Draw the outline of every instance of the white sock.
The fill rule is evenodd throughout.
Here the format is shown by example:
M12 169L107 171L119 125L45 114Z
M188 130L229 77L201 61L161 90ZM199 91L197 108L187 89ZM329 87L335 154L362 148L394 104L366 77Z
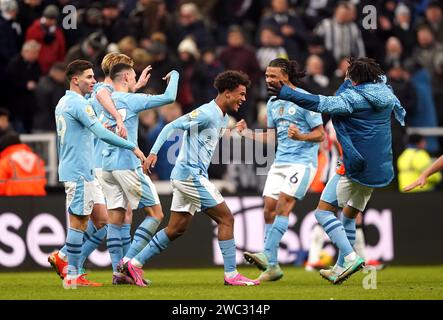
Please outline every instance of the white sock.
M235 271L227 272L225 272L225 277L229 279L233 278L238 275L238 271L236 269Z
M135 267L142 268L143 266L139 261L134 258L131 259L131 264L135 266Z
M74 280L78 278L80 276L78 275L69 275L68 273L67 278L69 280Z
M126 257L123 258L123 263L125 263L131 260L130 258Z
M312 238L309 250L308 261L309 264L313 264L319 261L320 257L320 253L324 243L324 232L321 226L317 224L312 230Z
M346 256L344 258L345 261L348 262L356 259L357 255L356 252L352 251L354 252L352 252Z
M62 253L64 252L58 251L58 254L59 258L65 261L67 261L67 256L64 254Z
M357 228L356 231L356 241L354 245L354 248L358 255L364 259L365 259L365 240L364 233L362 229L363 228Z

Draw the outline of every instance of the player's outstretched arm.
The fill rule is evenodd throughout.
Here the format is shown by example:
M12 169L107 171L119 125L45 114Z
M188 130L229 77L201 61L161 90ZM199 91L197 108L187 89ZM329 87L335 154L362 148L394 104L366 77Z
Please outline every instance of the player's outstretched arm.
M124 125L123 120L120 114L117 110L115 105L111 97L111 93L105 88L101 88L97 93L96 97L98 101L111 115L116 120L117 134L123 138L127 138L127 130L125 126Z
M431 166L422 173L418 179L409 185L404 188L404 191L407 192L412 190L416 188L416 187L420 187L422 188L426 183L429 176L436 172L443 170L443 156L440 156Z
M149 96L145 109L148 109L157 107L170 104L174 102L176 98L177 94L179 77L179 73L175 70L174 70L169 73L162 79L168 81L168 85L164 93L159 95L155 95Z
M166 125L161 131L158 136L152 148L151 149L150 154L152 154L156 155L163 145L171 135L176 129L186 130L188 129L190 125L189 124L191 120L189 119L190 115L186 114L175 120Z
M352 105L342 95L336 96L329 96L315 95L294 90L281 82L273 85L268 88L268 92L273 95L276 95L278 99L285 100L292 102L307 110L320 113L335 114L350 114L354 111Z

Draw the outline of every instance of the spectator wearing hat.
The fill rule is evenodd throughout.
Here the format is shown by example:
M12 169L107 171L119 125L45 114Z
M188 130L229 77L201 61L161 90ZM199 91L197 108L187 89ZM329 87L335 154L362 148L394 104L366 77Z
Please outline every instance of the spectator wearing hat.
M84 40L80 43L70 48L66 56L65 63L66 65L75 60L81 59L82 60L87 60L93 63L95 76L104 75L100 67L103 58L105 54L108 43L107 39L102 32L98 31L91 34Z
M6 74L6 68L10 59L14 56L19 53L22 40L22 30L20 26L16 21L18 10L18 3L14 0L0 0L0 48L0 87L4 89L4 83ZM4 95L2 98L5 99Z
M54 5L49 5L44 9L42 17L34 22L29 28L26 33L26 40L35 40L41 44L40 56L38 60L42 74L47 74L54 63L59 62L63 62L66 52L65 41L65 37L61 28L57 26L57 20L60 14L58 8Z
M394 23L392 31L392 35L399 39L402 45L404 51L404 55L409 56L413 49L416 41L414 36L415 32L413 26L411 17L411 13L409 7L402 3L399 3L394 11L395 13Z
M181 104L184 113L189 113L196 105L192 89L192 79L196 63L200 56L200 54L196 44L192 38L184 38L180 43L177 49L178 51L180 67L180 75L181 73L179 89L177 95L177 101Z

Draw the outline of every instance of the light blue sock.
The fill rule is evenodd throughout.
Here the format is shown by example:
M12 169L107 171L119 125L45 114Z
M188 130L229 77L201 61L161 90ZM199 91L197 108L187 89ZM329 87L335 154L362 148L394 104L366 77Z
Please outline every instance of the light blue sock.
M134 258L143 265L151 258L166 249L170 243L171 242L164 230L166 229L162 229L157 233L154 236L147 246L144 247Z
M316 218L334 244L338 247L339 251L345 256L354 251L347 237L343 226L339 219L335 217L334 213L330 211L320 210L317 209L315 213Z
M108 226L106 224L105 226L95 232L83 245L82 249L82 253L80 261L80 267L83 268L86 260L89 256L102 242L105 237L106 237L107 233Z
M112 266L114 272L118 272L117 270L117 266L119 262L123 257L122 250L121 227L117 225L113 224L108 224L107 241L107 247L111 258Z
M346 233L346 235L352 247L354 246L356 238L356 226L355 219L352 219L345 217L343 213L341 213L340 218ZM344 256L341 251L339 251L339 255L337 260L337 264L341 267L345 266L344 265Z
M68 275L74 278L78 275L78 267L81 254L82 250L82 246L84 233L83 231L77 229L69 228L68 231L66 241L66 249L68 260Z
M218 240L219 244L223 258L224 264L224 271L225 273L232 272L236 270L236 249L235 242L234 238L229 240L223 240L225 241Z
M129 249L131 244L131 233L130 235L131 228L131 224L123 224L121 229L122 241L123 256L125 256Z
M140 251L146 247L153 237L160 223L157 219L150 217L146 217L140 225L135 232L133 240L128 251L125 256L130 259L136 256Z
M97 230L93 223L91 219L89 219L88 222L86 230L84 231L83 238L83 243L85 243L90 238L92 234L94 234ZM65 255L67 255L67 249L66 244L59 250Z
M288 228L288 217L277 215L269 231L269 235L265 244L265 249L264 254L268 257L269 265L274 266L278 264L278 256L277 258L278 252L279 244L284 234Z
M266 224L265 222L264 235L264 244L265 244L269 235L269 230L271 229L272 225L273 224Z

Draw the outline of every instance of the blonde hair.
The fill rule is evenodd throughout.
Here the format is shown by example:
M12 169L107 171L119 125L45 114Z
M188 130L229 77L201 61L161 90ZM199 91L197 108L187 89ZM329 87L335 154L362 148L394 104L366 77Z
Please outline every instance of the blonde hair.
M101 66L105 76L109 76L111 70L113 66L119 63L124 63L130 65L131 67L135 64L134 63L133 59L124 54L116 52L113 52L106 54L102 61Z

